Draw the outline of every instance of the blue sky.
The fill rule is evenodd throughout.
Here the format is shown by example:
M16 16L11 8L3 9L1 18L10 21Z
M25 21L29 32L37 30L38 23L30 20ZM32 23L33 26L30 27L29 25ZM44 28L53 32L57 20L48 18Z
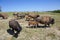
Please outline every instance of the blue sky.
M44 11L55 10L60 9L60 0L0 0L0 6L2 7L2 11L5 12L11 12L12 10L12 12L16 11L20 12L18 11Z

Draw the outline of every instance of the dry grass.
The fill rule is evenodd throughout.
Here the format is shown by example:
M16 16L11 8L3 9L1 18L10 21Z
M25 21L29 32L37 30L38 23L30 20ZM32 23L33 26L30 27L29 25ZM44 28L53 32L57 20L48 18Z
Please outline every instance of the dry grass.
M27 28L25 27L29 25L27 25L28 23L28 22L24 20L26 19L21 19L17 20L20 24L22 28L22 30L19 35L18 38L13 37L13 36L8 33L7 34L7 29L9 29L8 23L9 21L9 19L5 19L4 21L4 19L0 20L0 40L60 40L60 29L59 31L60 27L60 19L59 20L60 14L56 13L58 14L50 13L38 13L42 16L43 15L48 15L54 18L55 20L55 24L53 26L52 24L50 28ZM9 17L12 18L12 16ZM56 28L58 28L59 26L59 29Z

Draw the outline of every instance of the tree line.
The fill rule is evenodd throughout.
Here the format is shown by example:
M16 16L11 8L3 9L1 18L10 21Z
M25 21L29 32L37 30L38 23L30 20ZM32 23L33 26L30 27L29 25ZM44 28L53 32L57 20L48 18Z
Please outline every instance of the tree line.
M49 12L58 13L60 13L60 10L55 10L51 11L47 11Z

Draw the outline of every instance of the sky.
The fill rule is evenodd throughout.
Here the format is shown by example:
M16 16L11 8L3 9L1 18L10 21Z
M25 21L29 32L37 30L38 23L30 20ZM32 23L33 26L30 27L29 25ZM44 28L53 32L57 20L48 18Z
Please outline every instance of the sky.
M25 11L48 11L60 9L60 0L0 0L0 5L3 12L13 12L18 11L16 12Z

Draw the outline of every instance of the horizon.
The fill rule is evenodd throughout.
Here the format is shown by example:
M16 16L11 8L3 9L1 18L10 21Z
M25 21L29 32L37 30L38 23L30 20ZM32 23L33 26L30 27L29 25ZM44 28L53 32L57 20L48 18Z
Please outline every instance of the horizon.
M3 13L4 12L28 12L32 11L30 12L34 11L38 11L43 12L41 11L46 11L59 10L60 9L60 5L58 4L60 4L60 0L0 0L0 5L2 8L1 7Z

